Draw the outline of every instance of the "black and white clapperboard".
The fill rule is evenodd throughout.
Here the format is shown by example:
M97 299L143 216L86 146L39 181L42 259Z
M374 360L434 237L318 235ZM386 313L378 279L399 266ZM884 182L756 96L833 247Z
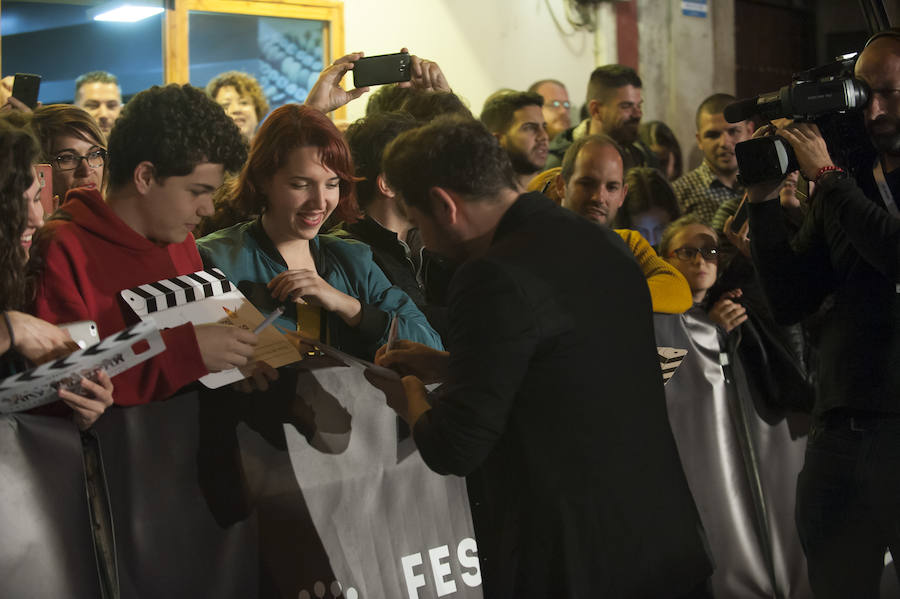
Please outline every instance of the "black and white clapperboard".
M666 347L657 347L659 360L662 371L663 379L664 383L668 383L674 374L676 369L680 366L684 358L689 350Z
M116 375L164 351L165 345L154 320L149 318L118 333L107 337L95 345L75 352L61 359L43 364L35 368L0 381L0 413L10 413L31 409L58 400L57 392L60 388L77 392L82 378L102 368L111 377Z
M143 320L154 319L160 328L174 327L190 322L196 325L212 323L231 323L251 330L265 320L263 316L225 275L220 269L214 268L162 280L121 291L120 295L136 314ZM260 334L254 360L264 360L275 368L300 360L300 354L274 326L269 326ZM208 388L216 388L246 378L237 368L206 375L199 380Z

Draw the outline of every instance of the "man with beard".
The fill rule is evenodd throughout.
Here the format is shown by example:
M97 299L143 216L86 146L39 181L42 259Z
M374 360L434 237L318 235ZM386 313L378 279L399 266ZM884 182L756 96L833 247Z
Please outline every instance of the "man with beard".
M642 81L634 70L629 67L614 64L599 67L592 72L588 85L587 102L589 117L573 128L567 130L555 137L551 146L546 168L559 166L568 147L576 140L589 134L604 134L615 140L622 148L625 161L625 170L638 166L658 167L658 162L655 156L638 138L638 130L642 116Z
M710 96L701 103L696 113L697 143L704 156L703 162L695 169L685 174L672 184L682 215L694 213L707 224L712 225L713 218L723 203L732 199L736 207L745 190L737 183L738 167L734 149L736 144L749 139L752 133L752 124L749 120L738 123L727 123L723 114L725 107L737 100L734 96L718 93Z
M514 170L520 191L524 191L532 178L544 168L547 159L549 139L542 109L544 102L543 97L537 93L502 90L491 95L486 101L480 118L486 127L496 138L508 154Z
M900 557L900 380L900 219L896 205L900 197L900 29L877 33L866 46L855 65L855 76L870 86L870 100L864 111L865 125L875 150L859 160L855 181L833 162L817 126L809 123L792 124L777 131L794 149L802 175L816 184L809 211L799 232L791 239L778 198L779 180L749 187L750 238L756 266L775 316L784 322L795 322L827 305L821 324L817 393L805 463L797 483L797 525L807 558L811 586L817 598L878 597L886 547Z
M699 519L687 486L669 425L650 312L650 297L639 268L616 234L562 209L540 193L521 193L507 156L483 126L475 121L443 119L400 135L387 147L383 165L387 178L406 204L408 215L420 231L426 247L460 264L450 283L448 353L403 340L377 351L376 362L408 375L386 387L387 402L408 423L423 460L437 473L466 476L486 598L695 598L708 596L705 581L710 572ZM444 382L429 400L423 383Z

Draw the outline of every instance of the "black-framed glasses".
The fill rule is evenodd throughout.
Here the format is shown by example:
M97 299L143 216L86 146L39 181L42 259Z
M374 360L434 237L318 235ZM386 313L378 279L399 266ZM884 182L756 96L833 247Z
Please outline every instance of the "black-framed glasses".
M552 100L554 101L546 102L545 105L555 108L563 107L568 110L571 105L569 101L564 101Z
M706 262L717 262L719 255L719 248L713 247L706 247L700 248L688 246L683 246L672 251L672 254L682 260L687 262L692 261L695 257L699 253Z
M105 149L100 148L91 151L86 155L79 155L72 152L65 152L55 157L54 161L60 171L67 171L76 169L80 164L82 160L86 161L89 167L96 168L103 166L108 155Z

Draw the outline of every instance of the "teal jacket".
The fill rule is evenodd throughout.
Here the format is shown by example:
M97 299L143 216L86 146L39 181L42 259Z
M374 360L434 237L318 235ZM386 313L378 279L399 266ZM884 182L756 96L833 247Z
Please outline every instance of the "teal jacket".
M379 347L386 343L392 317L398 315L398 338L422 343L436 349L443 349L440 338L414 303L402 290L392 285L374 262L370 248L365 244L328 235L319 235L309 242L318 275L336 289L358 299L362 305L362 320L358 326L351 328L338 315L326 313L325 326L328 344L363 359L371 360ZM199 239L197 245L205 266L219 268L262 313L267 314L280 305L272 296L265 285L288 267L257 219L229 227ZM275 322L286 330L296 330L296 312L294 302L288 302L283 316Z

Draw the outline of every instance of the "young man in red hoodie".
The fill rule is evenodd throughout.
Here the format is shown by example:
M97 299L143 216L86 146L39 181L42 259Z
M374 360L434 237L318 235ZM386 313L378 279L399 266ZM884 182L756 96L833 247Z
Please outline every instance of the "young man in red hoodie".
M54 323L90 320L96 321L101 338L115 333L137 320L118 295L121 290L201 270L202 264L191 232L203 217L213 214L212 193L221 185L225 171L238 171L246 158L246 148L239 131L220 106L195 87L174 85L155 86L136 95L126 106L110 136L107 168L109 185L105 202L98 189L80 188L70 191L65 204L41 231L32 253L36 280L35 315ZM222 325L195 326L189 323L162 331L166 351L115 377L115 404L134 405L164 399L209 372L245 365L252 354L256 336L239 328Z

